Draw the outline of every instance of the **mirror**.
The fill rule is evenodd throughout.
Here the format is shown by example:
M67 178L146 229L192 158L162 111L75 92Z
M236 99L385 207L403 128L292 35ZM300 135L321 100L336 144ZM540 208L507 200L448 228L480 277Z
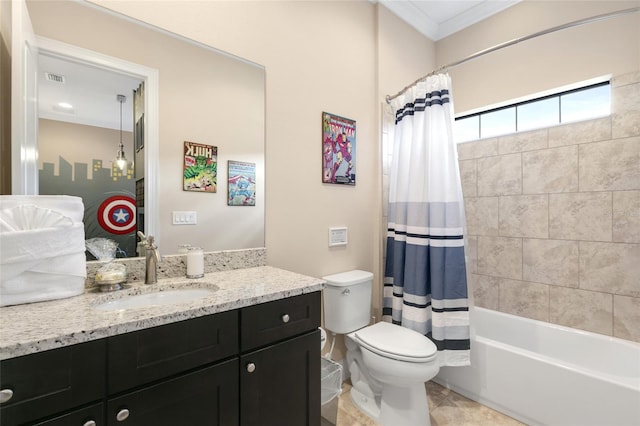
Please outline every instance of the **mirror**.
M136 156L135 168L144 163L144 229L155 236L163 254L175 254L180 244L188 244L201 247L206 251L264 247L264 115L264 68L228 54L83 2L49 2L27 1L35 34L43 44L60 42L84 52L85 58L70 58L76 62L86 61L121 74L132 75L153 83L145 86L146 96L152 100L145 103L143 157ZM185 141L215 147L215 182L208 182L208 189L215 185L216 191L185 190L187 162ZM229 202L229 187L234 188L235 180L240 174L236 165L248 163L255 190L254 203ZM55 48L50 44L41 48L41 55L51 55ZM106 61L114 59L125 64L124 69ZM184 217L195 220L197 224L184 224ZM116 94L113 92L112 108L117 109ZM112 148L114 158L118 141L114 140ZM127 70L126 66L140 67L137 71ZM153 82L153 71L157 77L155 89ZM229 174L229 161L233 170Z

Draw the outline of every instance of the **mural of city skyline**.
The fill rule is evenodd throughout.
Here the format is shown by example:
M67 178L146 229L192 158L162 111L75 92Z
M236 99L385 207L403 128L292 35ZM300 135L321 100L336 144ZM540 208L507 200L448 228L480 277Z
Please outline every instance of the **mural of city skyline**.
M52 195L61 194L77 196L83 199L85 210L84 218L85 232L85 239L96 238L108 238L117 242L119 247L118 257L127 257L136 256L136 237L135 184L133 163L128 163L127 169L122 171L114 164L109 168L103 168L103 160L95 159L91 161L93 179L89 179L88 163L70 163L59 155L58 160L58 175L54 174L55 166L52 162L43 162L42 167L39 171L39 192L43 195ZM88 254L88 260L94 257Z

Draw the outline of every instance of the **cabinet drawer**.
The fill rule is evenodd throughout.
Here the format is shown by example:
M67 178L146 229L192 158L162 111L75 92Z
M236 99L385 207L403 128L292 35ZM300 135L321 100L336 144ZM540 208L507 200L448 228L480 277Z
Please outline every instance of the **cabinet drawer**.
M10 390L14 393L10 400L2 404L0 411L0 417L3 426L20 424L67 410L80 405L101 399L104 395L105 381L105 355L106 339L93 341L5 360L0 363L0 388Z
M111 337L108 340L108 393L112 394L170 376L238 354L238 311L230 311L169 324Z
M79 409L63 415L35 424L34 426L101 426L105 424L103 420L104 418L104 403L98 403L85 408Z
M241 331L241 350L246 351L310 331L320 326L320 291L283 299L243 308L240 313Z
M238 425L238 359L234 358L223 363L208 367L111 399L107 403L107 425L121 424L134 426L223 425Z

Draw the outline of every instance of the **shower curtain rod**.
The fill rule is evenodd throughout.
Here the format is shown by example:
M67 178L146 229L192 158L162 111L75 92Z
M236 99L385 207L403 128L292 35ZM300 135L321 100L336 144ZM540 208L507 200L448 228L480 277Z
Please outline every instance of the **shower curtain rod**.
M462 59L445 65L414 81L411 85L407 86L393 96L387 95L386 100L387 103L406 92L410 88L429 77L472 60L484 55L527 40L565 29L618 16L632 13L636 13L640 11L640 7L625 9L578 20L539 31L531 34L504 42L472 54Z

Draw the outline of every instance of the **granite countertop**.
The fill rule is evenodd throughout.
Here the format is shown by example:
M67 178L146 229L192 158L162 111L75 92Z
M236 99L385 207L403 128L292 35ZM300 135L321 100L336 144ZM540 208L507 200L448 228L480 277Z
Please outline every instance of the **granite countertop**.
M116 292L102 293L93 288L78 296L66 299L4 307L0 308L0 360L56 348L206 315L321 290L325 282L319 279L268 266L208 273L201 279L169 278L160 280L155 285L131 284ZM215 290L211 294L194 300L153 307L110 311L95 309L97 305L126 296L181 288L185 287Z

